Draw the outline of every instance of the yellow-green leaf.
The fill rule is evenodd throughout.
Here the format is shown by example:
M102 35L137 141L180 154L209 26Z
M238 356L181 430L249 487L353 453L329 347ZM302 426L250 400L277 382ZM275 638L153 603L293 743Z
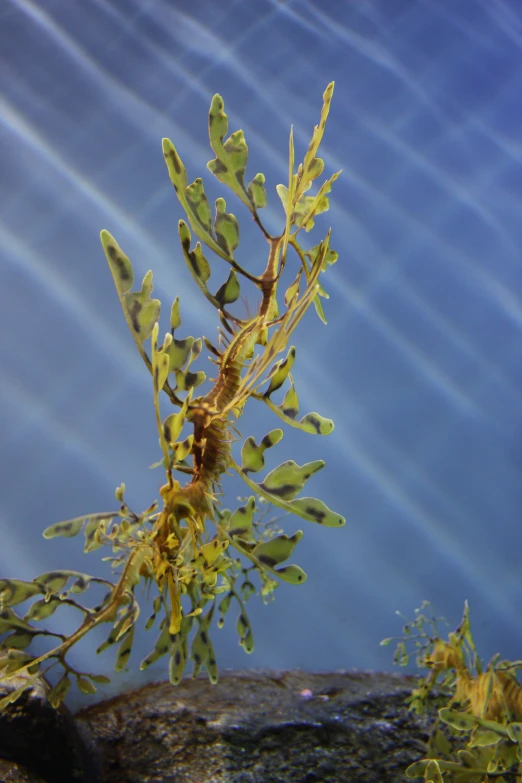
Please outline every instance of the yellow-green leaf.
M54 708L58 708L60 704L64 701L70 688L71 684L67 672L54 686L49 694L48 699L50 703Z
M267 492L288 501L292 500L301 490L309 478L324 467L325 463L321 460L317 460L306 464L302 466L297 465L293 460L288 460L271 471L260 485Z
M294 564L291 564L274 570L274 572L279 578L288 583L293 584L300 584L306 581L307 575L300 567Z
M5 607L14 606L30 598L35 595L40 594L44 591L41 585L34 581L28 582L15 579L0 579L0 606Z
M226 200L219 197L216 201L216 212L214 224L214 233L217 241L220 246L230 258L234 258L234 252L238 245L239 241L239 226L236 217L232 214L226 212Z
M115 670L119 672L123 670L126 666L131 653L134 636L134 624L124 638L118 650L115 665Z
M287 378L294 363L296 355L296 350L293 345L289 350L286 358L277 362L271 370L269 374L270 382L268 387L263 396L266 398L282 386Z
M444 783L442 775L440 769L439 764L434 760L430 760L426 767L425 774L424 778L427 783Z
M252 436L248 437L244 442L241 453L242 459L242 469L245 473L250 472L256 472L260 470L264 467L264 453L267 448L271 448L279 442L283 436L283 432L279 429L275 429L265 435L258 446Z
M58 597L51 597L49 600L41 599L32 604L27 614L25 619L29 620L38 621L45 619L52 615L55 611L62 603L61 599Z
M151 335L154 325L158 322L160 313L160 301L157 299L152 299L150 295L153 289L152 278L152 272L148 271L143 279L142 285L139 292L129 293L125 294L123 298L123 303L124 307L127 311L132 330L139 342L142 343Z
M191 389L196 388L206 380L206 375L203 371L193 372L186 370L178 370L175 372L176 382L176 389L182 391L188 391Z
M96 689L95 685L91 681L91 680L86 677L81 676L77 676L76 680L79 690L86 694L92 694L96 693Z
M171 329L174 330L178 328L182 324L180 313L180 306L179 297L176 297L172 305L171 310L171 314L170 319Z
M252 204L256 210L266 207L267 201L267 196L265 186L265 177L262 173L258 173L249 184L247 191Z
M326 504L315 498L298 498L289 502L289 505L294 513L310 521L316 522L325 526L340 527L344 525L346 520L342 516L328 508Z
M81 530L84 524L90 517L87 515L65 521L56 523L50 526L43 531L43 538L50 539L56 537L72 537L78 534Z
M254 496L251 496L248 500L246 504L240 507L234 512L230 516L226 524L227 531L231 537L238 536L243 537L251 532L254 512L256 507Z
M251 199L245 188L244 179L248 157L248 148L242 130L234 131L227 140L223 142L228 130L228 118L224 110L224 102L221 96L217 94L213 97L209 113L209 132L210 144L217 158L208 162L207 167L218 179L232 189L235 194L252 210Z
M303 535L302 531L299 530L291 536L284 534L273 538L269 540L256 545L251 554L255 558L263 565L265 565L272 569L289 558L296 544L300 541Z
M132 265L129 259L121 249L116 241L107 230L102 230L100 236L101 241L117 290L121 296L125 295L132 288L134 280L134 275Z
M220 309L224 309L226 305L234 302L239 298L240 292L240 287L236 271L233 268L230 272L226 282L219 288L215 295L215 299L220 304Z
M469 747L479 747L495 745L502 740L502 735L492 730L486 729L479 726L474 731L469 743Z
M166 624L157 640L153 651L146 656L142 661L140 665L140 670L144 670L157 661L161 657L167 654L171 648L171 640L169 632L168 624Z
M468 731L474 728L477 724L478 720L475 716L447 708L439 709L439 716L441 720L459 731Z
M194 216L205 231L211 234L212 230L212 219L210 206L204 190L203 182L201 178L197 178L193 183L187 186L185 193L186 198Z

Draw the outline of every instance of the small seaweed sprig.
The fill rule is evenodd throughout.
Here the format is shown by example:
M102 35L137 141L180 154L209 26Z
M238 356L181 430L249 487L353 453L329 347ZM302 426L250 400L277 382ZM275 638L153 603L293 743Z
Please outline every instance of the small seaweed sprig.
M477 654L471 630L469 607L465 601L463 617L458 627L444 641L437 632L437 618L426 616L423 611L431 605L424 601L412 622L407 621L404 627L404 637L399 638L394 662L406 666L411 656L406 646L413 643L418 666L431 670L408 699L410 709L421 714L427 707L429 697L436 685L449 696L448 705L438 710L438 718L431 735L426 758L410 765L406 771L408 777L436 783L485 783L493 781L500 783L522 783L522 687L516 677L517 670L522 668L522 661L499 660L498 653L485 667ZM383 645L391 644L393 638L382 640ZM432 627L429 633L424 627Z
M259 215L267 200L263 173L245 183L248 150L242 130L228 134L228 120L221 95L214 96L209 113L209 141L215 156L207 167L245 205L267 245L267 261L261 274L247 270L238 257L239 223L220 196L212 213L201 177L189 183L187 171L172 141L163 139L163 151L170 179L188 219L178 221L182 255L203 296L217 311L220 322L217 344L207 338L180 337L181 317L178 297L170 307L170 330L159 340L160 301L152 297L152 271L146 274L139 290L133 291L134 271L131 262L109 232L101 231L101 240L128 327L152 380L153 401L166 481L160 490L160 500L138 514L127 505L123 483L115 492L119 508L54 524L43 533L45 538L76 536L83 531L86 553L109 547L114 577L105 579L69 570L47 572L30 581L0 579L0 674L18 684L0 703L0 708L16 699L53 665L64 671L50 690L50 702L57 707L65 697L73 679L83 692L94 693L97 684L108 681L107 676L77 671L67 659L70 649L93 629L106 622L112 628L97 653L116 644L116 671L128 665L140 609L136 593L139 586L155 590L152 615L145 624L146 631L157 624L159 635L154 648L141 663L142 670L168 654L170 681L178 684L190 657L195 676L204 666L212 683L217 681L218 671L210 634L214 614L220 627L233 603L239 610L236 626L240 643L248 653L253 650L253 636L245 605L259 582L262 599L269 600L280 581L300 585L307 576L299 566L287 562L303 534L300 529L289 535L259 519L258 510L264 503L305 520L338 528L346 521L319 499L300 496L307 481L325 465L321 459L301 465L289 459L257 481L252 477L265 468L265 453L283 438L283 429L272 429L258 442L251 436L243 440L240 460L233 454L233 444L240 436L236 425L249 399L268 407L284 424L312 434L329 435L334 423L314 412L299 416L299 401L291 371L297 354L294 345L281 357L292 334L312 302L321 320L326 322L321 300L328 296L318 278L338 257L330 247L330 232L314 247L303 247L302 236L313 228L316 216L328 209L328 193L339 172L331 176L309 195L325 164L318 155L333 92L333 83L326 88L321 115L301 164L295 169L293 136L290 132L288 183L277 188L286 215L280 235L270 235ZM221 507L221 479L232 472L237 473L252 492L234 512ZM39 625L65 605L79 611L81 622L71 634L60 634ZM260 300L256 313L243 318L233 307L240 296L240 278L256 288ZM228 277L217 287L210 285L211 266L205 254L209 250L229 266ZM209 384L202 369L193 369L205 345L216 368L216 377ZM82 598L95 583L106 589L102 602L88 608ZM281 297L278 290L289 258L295 263L295 277ZM52 645L42 654L30 654L31 643L47 639ZM178 410L163 417L161 399L167 399ZM286 393L279 404L273 398L286 384ZM29 608L22 616L16 608L29 602ZM206 382L206 392L195 393Z

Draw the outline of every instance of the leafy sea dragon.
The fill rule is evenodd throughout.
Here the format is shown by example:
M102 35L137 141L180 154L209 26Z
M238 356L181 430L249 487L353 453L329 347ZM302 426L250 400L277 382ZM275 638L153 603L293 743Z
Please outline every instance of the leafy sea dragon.
M322 113L302 162L295 173L293 133L290 133L288 186L277 187L286 215L284 230L279 236L269 235L258 214L267 202L262 173L245 186L248 149L241 129L227 137L228 121L221 96L214 96L209 113L209 137L215 156L207 168L245 204L268 244L268 260L264 271L259 277L244 269L234 255L240 239L238 222L222 198L217 198L214 219L200 178L189 184L186 170L171 140L163 139L163 151L170 178L188 221L179 220L181 249L190 272L207 300L217 309L221 323L218 348L207 339L177 338L181 321L178 297L171 306L170 331L159 345L160 302L152 297L152 272L146 274L140 290L133 293L134 274L131 262L108 231L101 231L101 240L129 329L153 380L153 397L166 482L160 490L162 509L155 503L138 515L124 501L124 484L116 490L119 511L87 515L53 525L43 533L46 538L77 535L83 528L86 552L108 544L114 550L113 566L120 571L116 583L71 571L50 571L29 582L12 579L0 580L0 632L9 634L3 641L3 675L36 677L45 661L61 664L65 673L51 691L51 703L58 705L66 696L72 675L83 692L95 692L95 683L108 681L104 676L77 672L65 659L69 649L94 627L109 621L114 626L97 652L119 642L116 669L123 669L129 659L139 608L134 589L141 583L158 586L153 615L144 626L150 629L162 609L159 640L141 665L144 669L165 654L170 653L169 675L173 684L180 681L189 656L188 641L195 620L197 624L190 651L196 675L204 665L212 682L217 681L217 665L208 633L219 595L220 626L233 599L241 608L237 624L240 642L248 653L253 649L253 638L244 603L254 590L250 572L258 573L264 598L272 593L280 579L296 585L307 578L300 566L285 563L303 534L300 530L289 536L256 518L256 499L325 526L343 526L345 519L315 498L297 497L307 480L325 465L320 459L300 466L290 459L268 473L263 481L256 482L248 475L264 468L264 453L283 437L282 429L271 430L258 445L251 436L243 442L240 465L231 453L238 420L249 398L265 403L286 424L314 434L328 435L334 423L313 412L298 420L299 404L291 372L297 352L292 345L284 358L278 358L312 302L322 322L326 322L320 298L328 297L318 278L338 257L329 245L330 231L317 246L305 251L299 241L299 232L312 230L315 216L329 208L327 195L339 171L322 184L315 195L305 195L325 167L318 155L333 92L333 82L325 89ZM254 494L234 513L222 508L218 498L223 474L236 471ZM73 605L84 614L82 623L69 637L34 626L64 604ZM244 320L229 310L240 294L239 276L259 289L261 300L256 314ZM205 343L218 370L208 393L194 397L194 390L205 381L205 372L190 370ZM229 277L213 294L207 285L211 272L202 244L230 265ZM281 311L276 292L290 251L298 258L297 273L284 295L284 307ZM97 581L109 589L100 605L86 609L73 597ZM41 634L58 637L59 644L37 658L24 651ZM162 391L179 410L163 419L159 406ZM11 607L40 595L22 619ZM290 385L281 404L275 404L270 397L288 381ZM10 693L0 704L15 700L28 684ZM199 238L193 249L191 230ZM186 484L174 477L175 472L186 478ZM150 337L150 356L144 346Z

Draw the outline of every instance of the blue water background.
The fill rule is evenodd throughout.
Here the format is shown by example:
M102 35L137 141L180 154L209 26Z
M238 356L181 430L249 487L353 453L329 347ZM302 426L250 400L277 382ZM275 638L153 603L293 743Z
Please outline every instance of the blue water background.
M327 328L310 312L296 333L295 377L303 413L314 409L336 421L335 433L325 439L289 430L269 461L325 459L328 466L309 483L310 491L348 518L343 530L327 529L296 519L284 520L285 531L305 530L293 559L309 573L304 586L282 585L272 606L250 600L256 647L250 658L238 646L233 617L213 636L220 667L392 668L391 650L379 647L380 638L401 632L397 608L409 615L426 598L455 625L468 598L482 656L521 657L522 359L522 6L515 0L236 1L98 0L4 0L0 9L0 433L0 573L27 579L55 567L107 574L97 552L83 557L81 539L44 541L40 531L57 520L115 507L113 488L124 480L131 505L140 510L157 497L162 475L148 467L159 458L149 378L127 330L99 242L99 229L108 228L131 258L139 281L150 267L165 312L179 294L185 335L216 337L216 312L199 294L182 260L176 225L183 213L169 182L161 152L161 137L173 138L192 178L203 174L210 155L206 130L208 106L215 91L223 95L232 130L243 127L250 150L250 176L264 171L271 205L264 212L269 230L280 231L283 216L274 185L287 179L288 130L293 123L298 157L303 154L319 114L322 92L332 78L337 84L322 151L328 173L344 170L334 187L331 211L319 219L309 244L318 243L330 225L339 261L325 276ZM238 256L255 272L264 266L265 244L237 202L207 172L205 180L210 198L224 195L245 228ZM242 435L262 436L279 422L258 406L241 422ZM156 637L140 633L128 673L114 679L116 689L140 681L136 666ZM92 662L92 649L105 638L107 626L72 657L79 666L108 672L112 658ZM232 481L224 499L229 506L249 490ZM166 677L166 662L149 671L147 678ZM218 264L214 273L216 288L229 271ZM246 302L253 307L256 296L244 288Z

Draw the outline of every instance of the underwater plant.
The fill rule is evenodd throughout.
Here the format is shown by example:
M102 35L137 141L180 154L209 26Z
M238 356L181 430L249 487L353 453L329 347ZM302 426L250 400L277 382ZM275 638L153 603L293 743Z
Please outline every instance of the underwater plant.
M133 291L134 274L131 262L108 231L101 231L101 240L128 327L152 380L153 401L166 482L160 489L160 500L138 514L125 502L123 483L116 491L118 510L86 515L52 525L43 534L46 539L75 536L83 530L86 553L108 546L115 578L106 579L68 570L46 572L31 581L0 579L0 676L22 684L0 701L0 709L17 698L54 665L64 670L50 691L49 700L56 707L65 699L73 678L82 692L95 693L97 684L109 682L107 676L77 671L66 658L71 648L97 626L110 622L109 636L96 652L118 644L115 669L120 672L128 663L140 608L136 594L137 587L154 588L153 613L144 626L146 630L158 623L159 639L141 664L142 670L169 654L169 678L174 685L180 681L190 657L195 677L204 666L212 683L219 677L210 632L214 616L221 627L232 603L240 610L236 625L242 647L251 653L254 639L244 603L257 591L253 579L257 574L262 597L269 596L280 581L300 585L307 576L299 566L286 563L303 534L301 529L288 536L258 516L259 507L267 503L311 522L338 528L346 521L319 499L299 496L309 478L325 466L320 459L300 466L291 459L272 469L260 482L251 477L264 468L266 452L283 438L282 429L272 429L257 443L252 436L243 440L240 461L234 455L233 443L241 437L235 425L249 400L265 406L286 425L314 434L329 435L334 423L314 412L299 417L299 402L291 372L297 354L293 346L281 357L294 330L312 303L320 319L326 323L321 298L328 297L318 278L338 257L329 245L330 235L311 248L302 247L301 236L313 228L315 216L329 209L328 195L339 171L322 183L313 196L307 193L325 166L318 154L333 93L333 82L325 90L322 111L302 163L295 170L293 135L290 131L288 185L276 187L286 215L281 234L271 236L259 216L268 201L262 173L245 185L248 150L242 129L229 134L222 96L214 95L209 112L210 145L215 156L208 164L209 170L244 204L268 247L265 270L256 274L238 262L239 224L223 198L217 198L213 217L201 177L191 182L173 142L163 139L163 151L171 182L189 221L179 220L179 235L184 259L203 296L217 309L221 325L217 345L206 338L180 337L181 317L178 297L170 308L170 329L161 342L159 335L160 302L152 297L152 272L147 272L139 290ZM224 475L238 473L252 493L234 512L221 507L221 483ZM45 629L40 624L62 606L74 607L81 615L81 624L69 635ZM256 313L244 319L230 309L240 296L240 278L258 288L260 300ZM213 293L208 284L212 272L203 245L231 267L227 279ZM205 346L217 370L205 393L198 396L195 390L207 380L204 371L193 367ZM107 591L100 604L88 608L78 598L98 583ZM278 288L289 259L296 263L295 277L281 297ZM47 638L58 642L46 652L32 655L27 648ZM159 398L167 399L177 410L163 418ZM279 404L271 398L286 383L287 391ZM32 601L23 617L13 608Z
M407 777L436 783L522 783L522 687L516 677L517 670L522 668L522 661L500 660L497 653L485 668L477 654L471 630L469 608L466 601L462 621L455 631L449 633L447 640L442 639L437 630L437 620L442 618L428 617L423 613L430 603L425 602L415 611L416 619L404 625L404 636L398 640L394 662L403 666L409 662L408 643L414 643L417 666L431 670L408 699L410 709L418 713L426 711L429 696L436 686L451 697L446 706L438 710L438 717L429 741L427 757L409 766L406 771ZM382 640L381 645L388 645L393 639ZM431 632L425 631L425 626L431 626Z

